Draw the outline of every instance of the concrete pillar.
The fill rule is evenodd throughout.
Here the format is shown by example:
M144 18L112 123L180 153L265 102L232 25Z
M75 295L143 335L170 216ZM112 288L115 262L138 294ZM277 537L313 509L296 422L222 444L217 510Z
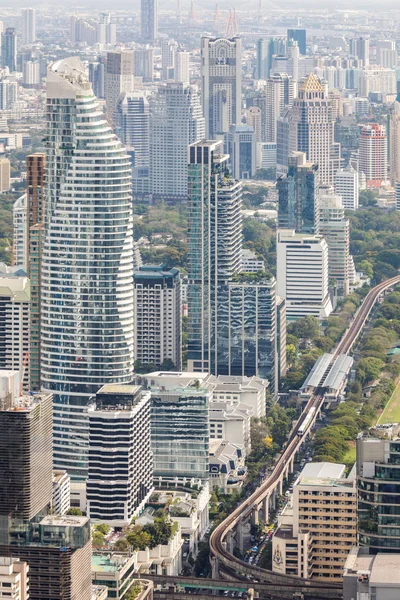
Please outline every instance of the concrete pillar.
M252 509L252 524L254 525L258 525L259 521L259 509L257 505L255 504Z
M264 498L263 503L264 520L267 525L269 522L269 495L268 495Z
M211 560L212 576L213 579L218 579L219 577L219 566L218 559L217 557L213 557L209 560Z
M282 476L279 480L279 495L282 496L283 492L283 478Z
M254 598L254 590L253 588L249 588L247 591L247 599L249 600L253 600Z
M294 471L294 454L290 462L290 472L293 473Z
M226 545L228 552L233 553L234 543L232 530L230 530L227 535L226 540Z

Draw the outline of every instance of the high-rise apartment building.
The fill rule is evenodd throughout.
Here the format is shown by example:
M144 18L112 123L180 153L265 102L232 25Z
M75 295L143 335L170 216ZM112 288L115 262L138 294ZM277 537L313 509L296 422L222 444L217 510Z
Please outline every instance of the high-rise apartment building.
M13 72L17 70L17 36L15 28L7 27L5 31L2 35L2 45L1 58L3 67L8 67L10 72Z
M397 68L397 58L396 45L394 40L376 40L376 64L385 68Z
M273 38L265 39L262 38L257 41L257 79L267 80L270 76L270 72L272 67L272 60L274 53L274 42Z
M369 53L370 55L370 40L367 38L360 37L349 40L350 49L350 53L357 58L361 60L364 67L368 67L370 60Z
M136 48L134 52L134 73L135 77L142 77L143 81L152 81L154 76L154 48L148 46Z
M393 188L399 180L400 182L400 96L399 94L390 109L390 112L388 118L389 140L389 155L390 157L389 164L390 182Z
M292 40L293 41L297 42L298 48L299 46L299 51L301 55L306 55L306 43L307 45L306 30L304 29L287 29L287 40L288 46Z
M8 158L0 158L0 193L10 190L10 162Z
M161 58L162 78L167 81L168 80L174 80L174 72L176 59L176 55L178 48L178 44L175 40L166 38L161 41Z
M29 378L29 330L30 308L30 286L29 279L16 268L3 266L0 270L0 369L18 370L24 374L23 379L24 385L28 386Z
M27 8L22 10L22 44L30 44L36 41L36 10L33 8Z
M166 83L158 88L158 92L149 99L150 105L150 191L155 197L167 199L186 199L188 191L187 149L190 144L205 139L205 123L198 94L191 86L187 86L181 83Z
M240 182L233 179L228 170L228 156L223 154L223 142L203 141L189 147L188 232L188 272L189 284L188 293L189 341L188 366L189 370L216 372L219 333L218 328L223 322L219 314L220 309L225 311L225 325L226 323L226 301L221 302L221 294L226 297L228 283L241 268L242 227L241 206L242 187Z
M395 193L396 209L399 210L400 210L400 182L397 182L395 188Z
M6 557L0 557L0 600L6 600L11 597L14 600L29 600L29 567L27 563L16 558Z
M110 45L116 45L116 24L111 22L111 17L110 13L101 13L99 22L97 26L97 43L103 45L107 44Z
M149 122L150 116L148 99L146 93L137 91L138 92L124 92L119 98L115 112L116 132L124 145L134 149L134 167L149 167L150 154L149 131Z
M360 137L359 162L359 169L365 176L368 188L378 188L386 184L388 180L387 140L385 126L375 123L362 126Z
M332 146L334 141L334 120L332 114L332 109L324 89L316 76L312 72L307 78L299 90L298 97L293 101L293 105L290 124L290 150L305 152L308 161L318 164L321 183L331 185L334 179L336 161Z
M190 53L179 48L175 55L174 80L186 84L190 84Z
M13 204L13 246L12 250L13 256L11 261L14 265L22 268L26 273L28 268L27 262L28 250L27 219L27 194L23 193Z
M40 63L37 61L25 61L23 64L23 77L22 79L23 87L30 89L35 88L39 88L40 84Z
M158 0L141 0L141 34L142 42L152 44L158 39Z
M360 97L366 100L372 92L379 92L383 95L391 95L397 93L396 77L396 73L394 69L386 69L382 67L371 68L362 70L359 75L358 89ZM369 109L366 113L364 108L364 114L369 114Z
M130 524L133 517L141 512L153 489L153 464L151 448L150 421L150 392L141 390L140 386L110 384L104 386L97 392L94 404L89 407L89 467L87 485L87 513L92 521L103 522L115 527L122 527Z
M227 133L232 124L240 125L241 119L241 39L237 37L231 39L202 37L201 42L201 77L203 114L206 120L206 138L215 139L216 134Z
M265 129L265 124L263 128L262 118L263 120L262 111L258 106L251 106L246 113L246 123L253 128L255 135L257 144L263 142L263 129Z
M52 64L49 68L47 82L47 142L45 220L46 237L43 250L41 287L41 381L43 389L54 393L54 463L57 468L66 469L73 480L84 480L87 474L88 432L87 405L91 396L105 383L130 383L133 370L133 258L131 180L131 167L126 151L112 131L99 106L80 60L76 58L69 58Z
M345 465L330 463L310 463L303 470L293 488L293 495L278 521L278 527L273 537L272 548L272 563L274 572L325 581L342 581L343 569L349 551L356 541L356 529L357 525L356 510L357 502L354 470L347 478L345 474Z
M118 101L122 92L132 92L134 88L134 74L133 51L113 51L107 53L107 58L105 76L105 89L106 109L108 118L115 122L115 113Z
M325 239L328 245L328 268L329 280L337 286L337 293L339 297L344 297L348 295L349 291L349 271L350 227L349 221L344 215L344 209L341 196L335 195L330 195L324 194L320 196L320 221L319 232Z
M209 406L212 396L212 388L203 381L199 381L194 374L189 382L180 381L179 373L159 372L154 372L141 377L142 383L151 391L151 443L154 462L154 485L160 485L164 482L203 483L209 479L209 439L210 435L209 420Z
M18 86L16 81L9 79L0 79L0 109L4 110L12 108L14 104L18 98Z
M255 131L252 126L246 125L231 125L229 132L225 135L226 145L233 177L236 179L251 179L255 175L256 169L256 163L257 143Z
M335 175L335 192L342 197L343 206L345 210L357 210L359 203L359 173L349 164L346 168L338 170Z
M92 85L93 91L96 97L101 98L105 98L105 80L106 60L106 56L101 56L93 62L90 62L88 66L89 74L89 80Z
M294 229L297 233L312 234L319 234L319 174L318 165L306 161L306 154L303 152L293 152L289 158L289 163L288 174L278 179L277 185L278 193L278 227L284 229Z
M293 321L299 318L310 315L320 319L326 318L332 311L332 306L329 294L328 247L327 243L321 235L310 235L297 233L293 230L278 229L277 240L277 295L286 300L287 321Z
M172 363L175 369L180 370L181 366L181 334L181 284L179 270L175 268L167 269L165 265L144 265L134 273L134 320L135 324L134 343L135 369L139 373L142 367L165 368L164 363Z
M266 140L264 141L275 143L277 142L277 120L283 113L285 109L292 105L294 93L293 78L285 73L273 73L267 80L265 89L266 99Z

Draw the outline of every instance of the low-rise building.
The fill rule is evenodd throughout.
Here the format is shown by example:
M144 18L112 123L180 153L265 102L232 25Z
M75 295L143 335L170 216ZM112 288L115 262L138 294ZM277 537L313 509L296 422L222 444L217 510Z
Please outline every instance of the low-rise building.
M254 252L249 249L241 249L241 272L255 273L265 270L265 263L262 259L258 258Z
M354 546L350 551L344 567L343 584L343 600L397 600L400 596L400 554L389 554L385 553L369 554L368 548Z
M250 428L253 411L252 407L241 404L233 405L227 400L223 401L212 401L209 408L210 418L210 439L224 440L239 446L243 447L243 459L251 450Z
M257 418L265 417L266 411L266 394L269 387L269 381L255 376L249 377L244 376L212 375L207 376L207 382L213 385L213 401L226 401L234 405L242 404L253 408L253 416Z
M343 567L350 549L356 541L357 521L356 511L357 500L354 469L347 478L345 474L345 465L330 463L308 463L293 487L293 496L278 521L278 528L273 537L273 571L277 573L315 579L340 581L342 577Z
M240 491L243 485L246 471L244 466L243 447L223 440L214 439L210 441L210 488L217 487L223 493L231 493L235 491Z

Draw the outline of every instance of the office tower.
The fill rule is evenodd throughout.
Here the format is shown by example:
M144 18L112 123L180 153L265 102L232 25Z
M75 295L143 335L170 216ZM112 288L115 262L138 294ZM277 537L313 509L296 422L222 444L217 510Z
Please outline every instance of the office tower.
M399 427L396 423L392 425L379 425L370 430L357 438L357 480L358 502L358 537L359 545L368 547L370 553L374 555L378 552L393 553L399 553L400 541L398 534L400 527L400 516L396 504L396 494L400 480L400 473L397 455L399 444Z
M390 109L388 117L389 145L389 161L390 183L392 187L395 187L396 182L400 180L400 96L399 94Z
M291 109L286 109L281 117L278 117L276 127L276 173L277 177L288 174L288 161L291 148L290 149L291 141Z
M272 65L272 59L274 52L274 42L273 38L267 39L262 39L262 38L257 41L257 79L261 79L265 80L269 78Z
M0 193L2 193L9 190L10 188L10 163L9 159L5 158L1 158L0 161Z
M190 63L190 56L189 52L177 49L178 50L175 55L174 80L186 84L190 84L190 71L189 67Z
M134 87L133 62L133 51L113 51L107 53L107 58L105 76L105 89L106 109L108 118L115 122L115 112L121 93L133 91Z
M162 78L165 80L173 80L174 78L175 58L178 47L178 45L176 41L172 39L163 39L161 42L161 58Z
M87 44L88 46L92 46L97 43L97 39L98 33L97 28L89 23L84 19L72 16L70 18L70 37L72 45L75 45L81 43Z
M358 150L359 146L360 128L354 115L350 115L348 116L343 116L338 118L335 124L334 133L335 142L340 143L342 159L346 162L350 160L352 153Z
M262 113L261 109L257 106L251 106L248 110L246 114L246 122L249 126L253 128L255 135L257 144L263 142L263 132Z
M400 210L400 182L396 182L395 191L396 210Z
M154 76L154 48L153 48L147 46L143 48L136 48L134 52L134 73L135 77L142 77L143 81L152 81Z
M116 127L116 131L123 144L129 148L134 148L135 167L149 167L149 104L147 96L145 92L126 92L120 95L115 113Z
M365 100L369 98L372 93L380 92L382 96L397 94L396 73L394 69L387 69L380 67L365 69L360 72L358 86L359 96L364 99L364 106L365 104ZM369 114L369 105L368 103L368 111L366 111L366 105L362 114Z
M287 52L288 58L288 73L292 78L295 85L295 91L294 95L297 95L297 82L299 81L300 65L300 53L298 45L296 41L291 40L288 46Z
M175 369L181 370L181 286L179 270L175 268L167 269L165 265L143 265L134 274L134 319L135 325L134 344L135 370L139 372L144 367L165 368L165 364L173 364Z
M235 124L239 125L241 121L241 39L237 37L231 39L202 37L201 42L201 77L203 114L206 120L206 137L213 140L217 134L228 133L230 125Z
M350 549L356 543L357 535L356 507L357 503L355 476L353 470L347 478L344 465L324 462L307 464L293 487L293 495L278 521L278 527L272 539L273 572L277 573L308 578L319 581L342 581L343 568Z
M28 578L29 567L27 563L16 558L0 557L0 599L5 600L9 597L13 598L13 600L28 600L29 596L29 576Z
M17 70L17 37L15 29L11 27L7 27L5 31L2 36L2 50L1 54L2 64L3 67L8 67L10 72L13 72Z
M287 368L286 339L287 341L286 333L287 335L286 326L287 317L286 310L286 303L284 299L276 295L276 319L277 341L278 376L278 380L280 384L282 378L286 376Z
M24 385L28 386L29 376L29 320L30 298L30 285L25 273L16 267L6 267L3 263L0 273L0 369L20 370Z
M158 0L141 0L141 38L143 43L147 43L152 44L158 39Z
M44 186L45 164L45 154L40 153L29 154L26 158L27 176L27 190L28 212L28 228L39 223L43 223L44 219Z
M0 82L0 110L11 109L16 101L18 97L18 91L17 82L9 79L2 79Z
M287 40L288 46L292 40L293 41L297 42L299 49L301 55L306 55L306 29L287 29Z
M111 22L111 15L108 13L101 13L99 22L97 26L97 43L104 45L106 44L111 45L116 45L116 24Z
M195 377L188 381L181 381L176 373L160 372L154 372L141 377L144 387L150 389L151 395L151 445L154 463L154 485L160 485L164 483L191 483L204 484L209 477L209 406L212 396L212 387Z
M32 44L36 39L36 10L32 8L27 8L22 10L22 44Z
M114 527L121 527L129 525L133 517L138 515L143 509L153 490L153 462L151 448L150 417L150 392L141 390L140 386L108 384L102 387L96 394L95 403L89 407L89 465L87 485L87 515L93 521L109 524Z
M278 391L278 370L277 347L276 314L276 279L267 277L262 278L250 274L241 277L239 281L229 283L226 307L227 311L227 318L223 319L223 310L219 311L223 321L219 324L218 353L217 373L223 375L255 376L267 379L270 383L269 389L274 397Z
M234 179L252 179L256 171L256 135L253 127L246 125L231 125L229 132L225 135L227 151L229 155L229 161L231 168Z
M62 516L70 509L70 479L68 473L62 470L53 470L52 477L52 500L51 504L53 513Z
M49 68L47 82L47 136L45 224L46 234L42 262L41 321L41 365L42 388L54 392L54 463L56 468L66 469L73 480L84 480L87 473L88 432L87 406L90 397L105 383L129 383L133 369L133 320L131 167L127 153L107 123L94 96L81 62L76 58L69 58L52 64ZM56 298L52 292L58 290ZM63 259L60 269L60 255Z
M265 91L266 97L266 137L265 141L275 143L277 142L277 120L292 103L294 94L293 78L285 73L273 73L266 83Z
M377 188L381 187L387 183L388 177L387 144L387 139L385 127L376 123L362 126L360 137L359 161L359 170L364 173L368 188Z
M334 153L332 147L334 139L334 122L330 105L324 89L316 76L312 72L300 88L298 98L294 99L291 120L290 144L291 150L305 152L308 161L318 164L321 183L331 185L334 179L334 171L333 164Z
M319 234L319 174L318 165L306 161L306 156L304 152L293 152L289 158L289 163L288 174L278 179L277 183L278 197L278 227L282 229L294 229L297 233L310 234Z
M188 187L187 176L187 146L205 138L205 123L198 95L194 89L181 83L174 83L170 82L159 87L157 93L149 98L150 106L150 192L156 197L168 199L186 199Z
M26 273L28 268L27 262L28 254L27 215L27 195L25 193L16 200L13 205L13 238L12 257L11 261L14 265L22 268Z
M349 164L346 168L338 170L335 175L335 193L342 197L343 206L345 210L357 210L359 202L359 173Z
M217 373L219 328L226 324L226 299L228 282L241 270L242 225L241 207L242 187L240 182L233 179L228 170L228 156L223 154L223 143L219 141L202 141L190 146L189 151L188 188L188 276L189 280L188 293L188 371L205 371ZM219 318L219 310L224 310L224 318Z
M341 196L335 195L321 194L320 199L320 223L319 232L325 239L328 245L328 268L329 280L336 283L337 289L337 296L342 297L348 296L349 291L349 259L350 237L350 228L349 221L344 215L344 209Z
M25 61L23 64L23 86L26 88L35 88L39 87L40 83L40 66L38 61Z
M277 238L277 295L286 300L287 321L292 321L305 316L312 315L319 319L325 319L332 311L332 306L329 294L328 284L329 280L328 269L328 244L321 235L310 235L297 233L293 230L278 229Z
M369 65L370 40L362 37L358 38L352 39L348 42L350 42L350 53L357 58L361 60L364 67L368 67Z

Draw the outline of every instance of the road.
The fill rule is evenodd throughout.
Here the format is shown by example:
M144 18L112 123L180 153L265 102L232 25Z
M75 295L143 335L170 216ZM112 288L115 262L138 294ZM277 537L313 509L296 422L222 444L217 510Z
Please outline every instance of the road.
M211 556L218 561L218 566L224 566L238 573L244 573L257 581L303 587L320 587L321 597L332 597L332 592L337 589L337 598L341 597L342 584L338 583L332 583L313 581L293 576L279 575L261 568L255 565L250 565L231 554L226 548L225 540L228 533L236 528L243 515L247 515L254 505L259 505L261 501L269 491L275 489L280 478L299 448L299 440L305 439L307 433L313 424L313 420L306 420L311 409L315 408L315 414L319 411L324 401L324 389L317 389L315 394L307 403L293 431L286 448L275 465L272 473L262 485L220 524L215 529L210 538L210 550ZM356 313L356 315L334 350L334 360L337 355L350 352L361 332L367 320L374 305L381 293L400 282L400 275L385 281L371 289ZM304 423L305 428L303 438L299 438L297 432Z

